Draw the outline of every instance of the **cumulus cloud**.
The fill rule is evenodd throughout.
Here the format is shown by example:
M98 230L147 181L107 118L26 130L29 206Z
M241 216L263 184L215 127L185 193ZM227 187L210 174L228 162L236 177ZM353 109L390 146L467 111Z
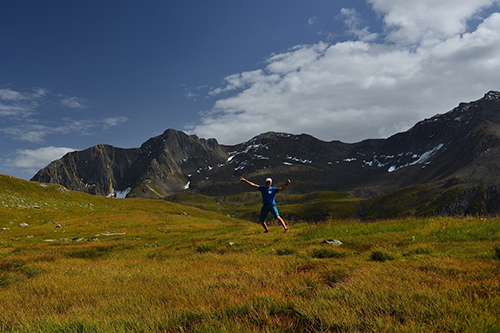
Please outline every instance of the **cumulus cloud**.
M365 41L372 41L377 40L378 34L374 33L370 33L368 27L362 27L362 21L361 17L354 8L342 8L340 13L340 17L344 19L344 22L347 28L346 32L351 34L355 36L360 40Z
M5 164L7 168L15 169L19 173L23 173L32 177L37 171L46 166L51 162L60 158L69 152L76 151L73 148L49 146L33 150L25 149L16 150L7 160Z
M299 45L285 52L269 56L265 68L229 75L224 81L222 86L211 90L210 95L218 98L210 112L203 113L200 123L188 129L202 137L216 137L220 142L229 144L242 142L265 131L279 131L291 133L308 133L324 140L338 140L354 142L369 138L382 138L407 129L420 120L450 110L461 102L477 99L490 90L500 90L500 79L497 74L500 68L500 13L490 11L488 15L482 10L494 4L493 0L468 1L464 0L422 1L368 0L383 22L385 34L380 36L370 33L369 27L362 27L362 17L352 9L343 9L339 15L345 20L346 34L356 38L336 43L321 42L311 45ZM480 14L484 16L474 28L466 25L473 19L478 20Z
M421 43L432 41L437 41L455 36L465 32L467 29L467 22L476 16L483 9L491 6L498 2L495 0L445 0L441 1L429 0L410 1L390 0L367 0L378 14L383 15L383 20L387 28L390 29L387 39L393 42L406 44Z

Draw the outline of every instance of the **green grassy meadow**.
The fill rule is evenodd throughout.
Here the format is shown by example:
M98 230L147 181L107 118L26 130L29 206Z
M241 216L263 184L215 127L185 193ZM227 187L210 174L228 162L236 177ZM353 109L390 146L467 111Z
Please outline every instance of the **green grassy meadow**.
M500 218L450 217L387 219L367 222L345 219L331 219L322 223L294 222L286 234L272 221L267 235L257 223L228 216L224 210L206 209L161 200L104 198L66 190L62 186L34 183L0 175L0 332L500 332Z

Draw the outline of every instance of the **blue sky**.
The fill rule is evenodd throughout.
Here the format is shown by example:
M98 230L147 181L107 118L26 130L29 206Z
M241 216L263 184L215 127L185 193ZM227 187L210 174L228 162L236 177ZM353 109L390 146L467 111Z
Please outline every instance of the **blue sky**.
M420 120L449 111L460 103L479 99L490 90L500 90L500 6L497 0L366 0L316 0L112 1L27 1L2 1L0 14L0 173L28 179L51 161L72 150L83 149L102 143L124 148L136 147L149 138L172 128L228 144L243 142L263 132L307 133L326 141L336 140L355 142L370 138L384 138L409 128Z

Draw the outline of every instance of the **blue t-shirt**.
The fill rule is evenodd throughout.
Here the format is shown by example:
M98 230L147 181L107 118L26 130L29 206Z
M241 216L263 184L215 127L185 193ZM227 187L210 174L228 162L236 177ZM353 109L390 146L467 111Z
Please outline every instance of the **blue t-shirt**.
M276 187L273 187L267 188L267 186L261 185L259 185L259 191L261 192L262 196L262 202L264 205L271 204L275 204L275 199L276 193L280 190Z

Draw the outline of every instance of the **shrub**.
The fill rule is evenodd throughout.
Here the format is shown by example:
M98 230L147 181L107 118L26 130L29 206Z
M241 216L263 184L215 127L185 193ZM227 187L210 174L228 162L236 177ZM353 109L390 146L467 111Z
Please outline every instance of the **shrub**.
M421 255L428 254L432 253L432 249L428 247L418 247L411 249L406 253L405 252L404 256Z
M284 249L280 249L276 250L277 255L281 256L284 255L290 255L295 253L295 250L294 249L286 248Z
M6 274L7 273L19 273L29 278L37 276L46 272L41 266L33 265L27 265L25 261L20 259L14 259L12 260L5 260L0 263L0 273ZM7 279L7 275L0 278L4 280Z
M24 267L23 272L24 275L29 278L32 278L42 274L46 273L46 271L43 267L36 265L30 265L32 266L28 266Z
M0 264L0 271L9 272L18 272L22 271L26 264L24 260L18 259L15 259L11 260L3 260Z
M83 249L67 252L66 255L71 258L88 259L97 259L103 257L107 255L112 251L112 247L98 246L94 247L86 248Z
M349 276L346 272L340 271L333 271L323 274L323 280L328 286L332 287L342 282L348 278Z
M495 248L495 255L496 259L500 260L500 245L497 245Z
M213 245L207 244L196 245L196 252L200 253L211 252L209 251L213 251L217 248Z
M16 279L14 275L7 273L0 272L0 288L8 287L10 285L15 282Z
M381 251L373 251L370 256L370 260L384 262L388 260L394 260L394 256L388 253Z
M321 248L323 249L314 249L312 252L312 257L315 258L321 259L330 258L343 258L347 256L348 255L344 252L340 252L332 249L325 248Z

